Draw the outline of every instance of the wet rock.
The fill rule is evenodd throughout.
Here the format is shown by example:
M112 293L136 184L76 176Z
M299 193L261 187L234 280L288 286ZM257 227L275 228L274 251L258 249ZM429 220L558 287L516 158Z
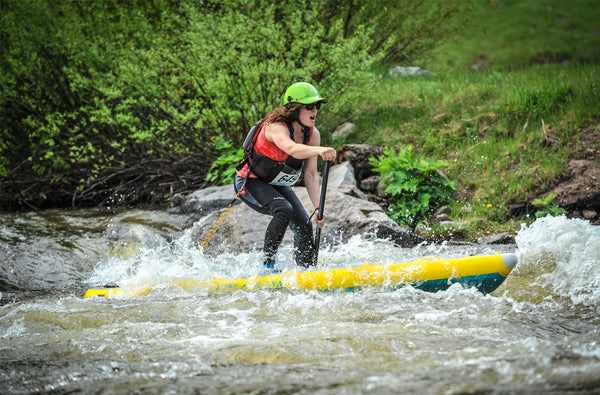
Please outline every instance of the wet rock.
M344 185L356 186L356 180L355 176L354 169L349 161L345 161L338 165L330 167L328 182L328 187L338 187Z
M515 238L509 232L503 232L505 233L495 234L478 238L477 241L478 244L515 244Z
M114 216L106 227L105 234L108 239L114 242L110 247L114 253L123 256L134 255L142 248L162 246L166 246L173 241L173 235L178 233L186 227L187 220L187 216L177 215L164 211L131 210Z
M204 213L226 207L235 197L235 192L232 185L228 185L226 186L219 186L202 189L196 191L186 198L180 205L182 212L189 213ZM239 199L234 202L235 205L240 203Z
M596 211L594 210L583 210L582 213L583 218L587 220L593 220L599 217Z

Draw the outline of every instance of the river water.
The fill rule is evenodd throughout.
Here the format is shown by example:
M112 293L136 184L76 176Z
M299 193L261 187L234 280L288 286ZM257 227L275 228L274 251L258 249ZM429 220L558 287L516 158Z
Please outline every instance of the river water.
M0 215L0 392L11 394L39 393L262 394L347 394L365 393L474 394L542 393L551 394L600 393L600 228L580 220L546 217L520 229L514 246L478 246L422 245L408 250L371 237L356 237L342 245L321 249L320 264L327 267L412 260L429 254L448 258L477 254L516 252L520 261L503 285L490 296L456 285L443 292L427 293L407 287L392 291L369 289L353 293L323 293L290 289L212 293L203 288L187 290L168 285L168 280L217 276L245 276L257 273L260 265L257 253L204 256L198 251L193 218L161 211L97 212L89 210L9 214ZM125 286L149 283L158 285L149 295L137 298L83 299L84 291L91 286L115 283ZM289 265L289 250L284 249L278 259Z

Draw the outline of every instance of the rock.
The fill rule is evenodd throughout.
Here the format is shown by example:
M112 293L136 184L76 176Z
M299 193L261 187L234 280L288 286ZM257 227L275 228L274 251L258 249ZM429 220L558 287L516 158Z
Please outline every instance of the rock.
M378 196L384 196L386 193L387 185L381 180L380 180L376 188L376 192Z
M434 213L434 217L435 215L436 217L444 214L448 214L450 210L449 206L442 206Z
M598 215L596 211L594 210L583 210L582 213L583 218L587 220L592 220L598 217Z
M140 248L151 247L167 247L172 241L172 234L187 227L188 216L174 215L166 211L158 210L151 211L147 210L132 210L120 213L114 216L107 225L105 232L106 237L114 242L110 245L111 253L123 257L128 257L133 256L138 253Z
M430 76L435 74L431 72L423 69L419 67L411 66L413 67L406 67L398 66L390 69L389 74L392 77L401 77L424 76Z
M568 218L576 218L580 219L584 216L582 216L582 212L579 210L575 210L568 214Z
M179 206L183 203L184 199L182 195L178 193L173 196L172 203L173 206Z
M433 214L433 218L437 221L441 223L442 222L451 222L452 220L448 214L450 211L450 207L446 206L442 206Z
M341 163L345 161L349 161L354 169L356 177L361 180L377 174L373 170L369 160L371 157L378 158L382 153L384 148L366 144L345 144L337 149L337 155L336 162Z
M482 244L515 244L515 238L508 232L503 233L490 235L489 236L481 237L477 239L477 243Z
M328 182L328 187L336 187L344 185L356 186L356 180L355 176L354 169L349 161L345 161L338 165L330 167Z
M337 140L337 139L346 137L353 133L356 127L356 125L350 122L345 122L336 127L332 134L332 136L333 140Z
M453 220L447 214L443 213L442 214L438 214L434 216L436 221L441 222L448 222Z
M388 217L379 205L364 199L349 195L340 189L328 192L325 213L328 218L328 224L323 230L324 239L328 238L334 242L344 242L354 235L365 234L370 234L380 238L388 238L403 247L412 247L423 241L412 233L409 228L400 226ZM308 200L308 194L304 191L299 191L299 195L306 206Z
M360 188L368 192L372 192L376 191L380 180L381 179L377 176L372 176L366 178L361 181Z
M200 213L227 207L235 197L235 192L232 185L228 185L226 186L218 186L197 190L188 197L180 204L182 212L187 213L196 212ZM239 204L239 199L234 203Z

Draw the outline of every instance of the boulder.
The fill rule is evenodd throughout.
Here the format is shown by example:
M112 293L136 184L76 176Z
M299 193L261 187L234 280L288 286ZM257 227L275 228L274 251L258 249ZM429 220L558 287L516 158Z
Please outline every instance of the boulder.
M182 201L179 205L181 212L188 213L208 213L212 211L226 207L232 202L235 197L235 192L232 185L228 185L226 186L216 186L198 190L194 192ZM239 199L233 204L238 204L240 203Z
M390 69L389 74L392 77L402 77L425 76L430 76L435 74L427 70L421 69L420 67L412 66L406 67L398 66Z
M328 187L352 186L356 186L356 180L354 170L350 162L346 161L338 165L332 166L330 169L328 181Z
M336 163L342 163L346 161L350 162L355 172L357 179L361 180L376 175L369 160L372 157L378 158L383 152L383 148L381 147L365 144L345 144L337 149L337 154Z

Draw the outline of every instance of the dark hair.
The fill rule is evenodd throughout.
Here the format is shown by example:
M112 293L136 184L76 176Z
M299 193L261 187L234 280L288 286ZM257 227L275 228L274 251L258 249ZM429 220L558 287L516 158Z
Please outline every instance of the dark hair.
M288 103L284 106L276 108L269 112L266 117L269 123L280 122L284 122L290 125L294 122L299 121L299 114L303 104L294 102L295 103Z

